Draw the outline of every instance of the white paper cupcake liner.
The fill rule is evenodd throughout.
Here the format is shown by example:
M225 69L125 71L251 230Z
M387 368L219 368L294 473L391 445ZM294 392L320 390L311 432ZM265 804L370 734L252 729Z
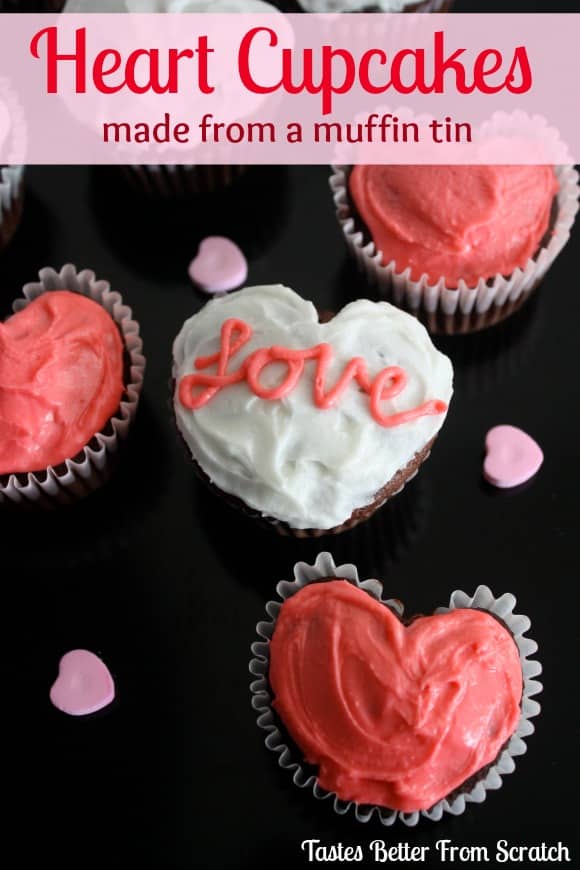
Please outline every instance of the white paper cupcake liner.
M99 304L109 313L121 332L127 358L125 391L118 410L101 433L97 433L78 456L67 460L56 467L50 467L42 472L10 475L5 483L0 483L0 504L9 502L26 506L52 507L73 502L87 495L102 485L110 475L121 444L126 438L136 413L144 378L145 363L139 325L133 318L131 309L124 304L120 293L111 290L108 281L97 280L91 270L77 271L73 265L67 264L58 272L49 267L40 270L40 282L27 284L23 289L23 297L13 303L13 311L17 313L42 294L56 290L69 290L89 297Z
M446 812L457 817L464 812L468 803L483 803L489 790L498 790L502 784L502 777L515 771L514 758L526 752L525 739L535 731L531 719L539 714L540 706L532 697L542 691L542 684L535 679L543 671L539 662L530 658L537 650L537 643L524 636L531 626L528 617L514 614L516 598L508 593L496 598L487 586L479 586L472 597L461 591L452 592L448 607L440 607L434 612L444 613L457 608L471 608L485 610L500 618L512 634L519 650L524 682L520 721L506 748L473 788L448 800L443 798L430 809L408 813L341 800L337 795L321 788L316 777L302 766L297 747L288 745L277 724L278 720L273 710L269 684L270 643L283 602L308 584L332 577L345 579L403 615L403 606L399 600L382 598L383 588L381 581L373 579L360 581L356 567L351 564L336 566L330 553L324 552L318 555L314 564L298 563L294 566L294 581L280 581L276 588L278 599L269 601L266 606L267 620L258 623L256 629L260 640L254 642L251 647L253 657L248 668L254 679L250 685L252 706L258 715L257 724L266 733L265 746L277 755L279 767L291 772L294 784L311 791L318 800L331 799L336 813L342 816L352 810L358 822L368 822L375 814L383 826L392 826L398 819L411 828L423 817L438 822Z
M338 0L296 0L297 4L303 11L311 13L372 12L389 13L415 12L424 13L431 13L445 11L452 7L454 0L373 0L359 0L358 4L342 3Z
M129 165L124 168L126 176L133 187L151 196L166 198L212 193L224 189L234 182L245 170L245 166L233 165Z
M454 0L404 0L403 9L399 11L415 13L435 13L448 11L453 7Z
M560 187L557 197L557 212L548 241L523 269L518 268L508 277L499 274L489 280L482 279L472 288L463 279L456 288L447 288L444 277L432 284L426 274L416 282L410 278L410 268L397 272L394 261L384 264L382 252L376 248L367 231L360 229L352 207L348 190L348 178L351 166L334 166L330 181L338 220L350 251L371 286L395 304L417 314L427 315L428 328L437 329L433 316L438 314L455 320L460 332L480 328L502 319L522 304L540 282L567 242L578 211L580 190L579 177L573 166L560 166L555 168ZM462 318L472 318L471 322L465 323ZM449 331L455 331L452 324Z
M19 224L22 211L23 199L23 188L24 166L6 166L0 168L0 250L7 245L13 236Z

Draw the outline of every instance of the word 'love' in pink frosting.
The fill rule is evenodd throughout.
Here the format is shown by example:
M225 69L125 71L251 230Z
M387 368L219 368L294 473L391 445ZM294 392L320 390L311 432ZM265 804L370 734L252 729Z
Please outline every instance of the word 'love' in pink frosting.
M179 399L183 406L194 411L203 407L223 389L246 380L249 388L257 397L269 401L281 400L293 391L302 375L307 361L317 360L313 389L313 402L319 408L324 410L334 406L352 379L370 398L370 411L376 422L385 427L392 427L411 422L422 416L444 413L447 409L447 404L439 400L428 401L413 409L393 414L385 414L381 409L381 402L395 398L406 388L407 375L399 366L390 366L383 369L371 380L366 363L362 357L354 357L345 367L341 376L332 388L326 390L326 377L333 355L331 344L323 343L304 350L297 350L279 346L259 349L250 354L236 371L227 374L228 363L252 337L252 328L242 320L231 318L222 324L220 351L216 354L195 359L195 368L202 371L217 363L217 374L193 374L183 377L179 385ZM286 375L279 385L269 388L262 385L260 377L264 369L271 363L284 363L287 367Z

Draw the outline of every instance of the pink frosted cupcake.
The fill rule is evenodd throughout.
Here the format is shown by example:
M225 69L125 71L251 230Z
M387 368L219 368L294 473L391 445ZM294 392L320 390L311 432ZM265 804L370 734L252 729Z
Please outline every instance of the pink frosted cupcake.
M398 821L413 827L422 818L439 821L445 813L460 815L469 803L480 803L515 769L514 758L526 752L525 739L535 730L530 720L541 711L533 696L541 692L541 665L530 657L538 648L526 635L531 623L527 617L514 613L515 599L510 593L496 597L489 588L480 585L472 596L458 589L451 594L448 606L438 608L432 615L405 618L401 601L383 598L383 586L377 579L359 580L355 565L336 565L330 553L320 553L313 566L302 562L294 566L294 580L282 580L257 627L258 640L251 646L252 701L267 748L276 754L280 767L291 772L294 783L320 799L330 799L338 815L352 811L360 823L375 817L386 827Z
M42 270L39 282L24 287L24 297L14 302L14 314L0 325L0 503L49 507L73 501L90 493L107 480L135 415L142 386L145 363L138 325L118 294L87 270L79 273L68 264L59 273L49 268Z
M444 327L449 332L472 331L503 319L517 309L528 297L566 243L578 208L578 177L572 167L532 166L451 166L363 165L337 168L331 180L339 221L351 250L370 279L384 294L392 296L395 302L422 316L435 332Z

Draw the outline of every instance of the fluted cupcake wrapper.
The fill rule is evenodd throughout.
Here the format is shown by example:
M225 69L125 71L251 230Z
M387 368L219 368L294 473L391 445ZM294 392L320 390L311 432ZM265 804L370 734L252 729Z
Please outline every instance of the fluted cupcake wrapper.
M360 4L362 8L354 10L326 9L308 9L308 3L296 0L298 6L302 11L322 13L324 12L337 14L342 11L359 12L396 13L433 13L442 12L450 10L453 5L454 0L389 0L383 0L383 2L370 0ZM337 7L341 5L338 2Z
M96 434L79 455L40 472L10 475L5 483L0 483L0 504L9 502L23 506L54 507L76 501L97 489L109 478L121 444L127 437L136 412L143 384L145 362L139 324L133 318L132 310L124 304L120 293L111 290L108 281L98 280L90 269L78 272L73 265L67 264L58 272L48 266L39 272L40 281L27 284L23 289L23 297L13 303L13 312L18 312L39 296L55 290L67 290L87 296L100 305L109 313L121 332L127 361L125 390L118 410L102 432Z
M453 7L454 0L404 0L396 5L400 7L391 11L410 13L436 13L448 11ZM389 12L389 9L382 9L381 12Z
M425 13L436 13L450 10L452 8L454 0L424 0L424 2L420 2L412 5L409 11Z
M444 277L432 284L426 274L418 282L410 278L410 267L399 272L394 261L383 264L383 253L377 249L366 230L361 229L352 205L348 188L348 177L352 166L334 166L330 181L338 220L350 251L371 286L395 304L421 317L432 332L464 332L475 331L498 322L518 308L538 285L567 242L578 211L580 191L579 176L573 166L554 167L560 187L557 197L557 213L553 222L550 239L526 265L523 269L518 268L508 277L498 274L491 280L480 279L476 286L470 286L462 279L456 288L447 287Z
M294 567L294 581L280 581L276 588L278 599L269 601L266 606L267 619L258 623L256 629L259 638L251 647L253 657L250 662L252 705L258 715L257 724L265 733L265 746L277 755L279 766L292 773L293 781L297 786L311 791L317 800L331 799L336 814L343 815L353 811L358 822L367 822L376 816L383 826L391 826L398 820L412 828L423 817L438 822L446 812L455 816L462 814L469 803L482 803L486 798L487 792L501 788L502 777L514 771L516 757L526 752L525 739L535 731L531 719L539 714L540 706L532 697L542 691L542 684L535 679L543 671L539 662L531 658L538 648L536 643L525 636L531 625L529 618L514 613L516 598L508 593L496 598L487 586L479 586L472 597L459 589L451 594L448 607L439 607L435 613L444 613L457 608L471 608L485 610L501 619L513 636L519 651L524 681L520 721L507 746L477 784L449 800L445 797L429 809L407 813L376 806L361 805L344 800L320 787L317 778L304 767L296 745L289 746L277 724L278 720L273 710L269 681L270 643L282 604L306 585L332 577L345 579L402 615L404 607L399 600L383 598L383 584L375 579L360 581L356 567L351 564L336 566L330 552L319 553L313 566L300 561Z
M214 165L201 164L197 165L129 165L123 168L125 175L132 187L148 195L161 198L184 197L207 193L212 193L226 188L231 184L244 172L246 167L237 165Z

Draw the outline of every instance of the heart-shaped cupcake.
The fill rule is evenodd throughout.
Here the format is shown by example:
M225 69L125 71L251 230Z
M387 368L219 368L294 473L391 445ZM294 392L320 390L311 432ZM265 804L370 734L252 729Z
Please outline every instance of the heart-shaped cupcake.
M211 302L185 323L174 344L175 414L179 429L200 471L215 487L262 515L292 530L340 530L354 520L364 518L398 490L419 467L443 423L452 393L451 362L433 346L425 330L413 317L386 303L359 300L350 304L328 322L320 323L315 307L288 288L279 285L247 288Z
M270 683L275 696L274 707L308 762L317 765L320 785L344 799L410 812L430 808L495 759L518 725L523 681L518 649L509 633L493 616L476 610L455 610L450 613L418 618L407 626L387 607L342 579L307 586L283 605L270 646Z
M514 771L513 757L526 751L522 738L534 732L529 719L538 714L540 707L531 697L543 688L534 678L542 671L538 663L527 658L538 646L524 635L530 624L527 618L513 613L515 598L508 594L495 598L487 587L479 587L472 598L461 591L452 594L449 608L440 608L434 615L403 622L401 602L382 600L382 585L375 580L360 582L354 565L335 566L329 553L321 553L314 565L296 564L294 582L281 582L276 589L282 601L270 601L266 608L270 620L257 625L260 641L252 645L253 705L259 714L258 723L268 734L266 745L277 754L281 767L292 770L295 784L312 788L318 799L333 794L335 810L342 814L352 805L359 821L366 821L377 811L383 824L391 824L398 818L413 826L422 815L437 821L446 810L457 816L469 801L481 803L488 789L499 788L502 775Z
M119 331L112 318L102 306L83 295L63 290L56 290L42 294L0 326L0 475L42 471L74 457L105 425L119 407L123 390L123 345Z
M456 288L461 281L472 287L499 274L512 275L517 268L524 269L529 260L536 254L548 229L553 201L559 189L554 170L549 166L392 166L367 165L354 167L349 177L349 189L355 207L378 250L382 251L384 264L394 260L398 274L408 269L410 279L419 282L425 274L432 285L444 278L447 287Z

